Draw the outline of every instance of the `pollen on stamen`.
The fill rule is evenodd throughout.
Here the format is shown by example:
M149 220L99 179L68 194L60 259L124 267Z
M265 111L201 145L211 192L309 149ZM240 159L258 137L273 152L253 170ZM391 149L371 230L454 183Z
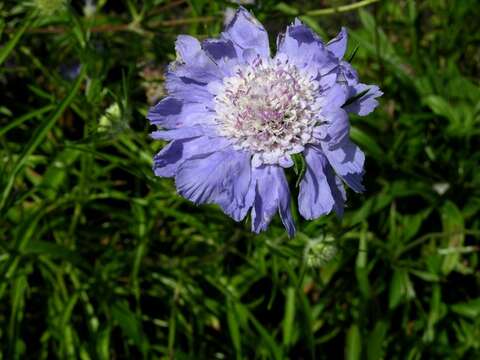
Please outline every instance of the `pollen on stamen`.
M222 88L217 94L215 100L216 121L220 135L229 138L237 149L242 149L251 153L260 163L271 164L279 163L280 159L302 151L312 137L313 129L318 120L317 115L320 109L316 104L319 86L318 82L309 75L299 70L296 66L289 63L288 58L264 60L258 58L252 63L237 69L232 76L224 79Z

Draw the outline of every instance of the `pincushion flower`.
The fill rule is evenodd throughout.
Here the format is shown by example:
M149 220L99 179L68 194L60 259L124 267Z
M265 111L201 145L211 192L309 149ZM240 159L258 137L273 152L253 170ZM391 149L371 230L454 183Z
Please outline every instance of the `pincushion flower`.
M166 88L169 95L150 110L147 118L160 129L152 133L152 138L170 141L154 158L153 170L158 177L174 177L178 193L197 204L214 203L235 220L240 222L250 211L252 231L258 232L265 230L277 211L290 236L294 235L295 227L290 208L290 190L284 170L293 166L295 157L302 156L306 164L305 171L299 185L298 210L305 219L314 219L334 211L341 217L346 199L344 183L357 192L363 191L362 181L365 155L350 139L348 112L367 116L378 104L376 98L383 95L377 86L360 83L357 74L348 62L342 60L347 46L347 32L343 28L336 38L326 44L309 28L297 20L277 39L277 53L271 57L267 31L245 8L240 8L219 38L200 42L191 36L181 35L176 42L177 60L170 65L166 75Z

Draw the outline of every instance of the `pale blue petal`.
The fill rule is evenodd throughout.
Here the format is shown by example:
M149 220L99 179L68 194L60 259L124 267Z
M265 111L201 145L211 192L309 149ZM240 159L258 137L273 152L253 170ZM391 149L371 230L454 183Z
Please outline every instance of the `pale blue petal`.
M176 140L201 136L208 135L214 135L214 129L198 126L193 127L183 127L175 129L169 130L161 130L151 133L151 138L159 140Z
M345 29L343 26L339 34L333 39L329 41L327 45L327 49L333 53L338 59L342 59L345 54L347 47L347 37L348 39L346 27Z
M332 194L332 191L326 175L330 167L327 159L322 152L310 146L304 151L307 168L300 185L298 201L299 203L299 212L305 219L310 220L315 219L331 212L335 204L335 200Z
M258 233L265 230L278 210L282 221L290 237L293 237L295 233L295 227L290 208L290 193L284 171L281 167L274 165L265 165L253 169L253 175L255 190L255 195L252 210L252 231Z
M207 54L214 60L219 60L225 58L236 58L237 54L233 43L231 40L213 39L209 39L202 42L202 47Z
M175 175L180 165L186 160L198 155L203 155L222 150L230 145L226 139L217 137L217 138L202 136L200 137L172 141L159 152L154 158L154 163L153 168L155 175L165 177L171 177Z
M240 218L242 214L238 213L231 207L227 206L226 201L228 198L232 201L239 201L239 205L244 205L244 199L249 187L249 179L246 180L241 189L234 189L235 183L232 181L235 175L245 175L245 166L248 166L248 158L243 154L230 148L223 151L219 151L205 155L199 155L187 160L179 166L175 179L176 186L179 194L192 201L197 204L204 203L218 203L231 212L236 214ZM247 209L243 211L246 213Z
M153 125L155 125L160 128L169 129L175 129L181 127L193 126L198 125L203 125L207 126L212 124L215 115L213 111L207 107L207 104L186 102L171 97L167 97L150 109L147 117Z
M227 159L231 164L231 165L225 178L225 190L217 202L221 206L222 210L236 221L240 221L245 217L252 205L254 194L254 188L252 185L252 178L251 157L248 153L241 151L234 151Z
M268 35L263 26L251 13L241 6L237 11L232 21L228 24L224 33L222 34L223 38L231 40L237 48L237 52L240 56L245 49L254 49L257 53L263 57L270 57L270 52Z
M352 103L344 107L345 110L349 112L354 113L361 116L365 116L371 113L379 104L377 98L383 95L378 86L374 85L368 85L360 83L353 87L353 91L351 92L351 96L354 96L364 91L368 90L367 93L362 96L358 99Z
M313 68L322 76L332 73L338 68L339 61L332 52L329 51L319 37L308 27L297 21L297 22L287 28L286 33L279 36L277 40L278 54L286 54L299 68ZM334 82L336 78L336 73L333 77Z
M195 63L199 53L201 52L201 46L199 41L195 38L191 36L187 35L178 35L175 45L175 48L180 61L187 63Z
M331 165L335 171L335 173L343 179L351 189L357 192L363 192L364 188L362 184L364 169L365 155L349 138L345 138L335 149L330 149L326 143L322 141L322 149Z

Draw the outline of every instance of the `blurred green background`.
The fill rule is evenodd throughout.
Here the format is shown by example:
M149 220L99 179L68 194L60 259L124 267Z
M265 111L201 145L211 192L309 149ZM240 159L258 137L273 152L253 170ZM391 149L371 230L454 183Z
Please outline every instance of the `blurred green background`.
M148 138L151 128L145 118L148 107L164 95L162 71L175 58L174 39L183 32L202 39L218 35L235 4L227 1L187 0L11 1L0 1L0 346L0 359L364 359L480 359L480 278L479 269L480 207L480 32L478 0L373 1L315 0L290 1L258 0L246 5L267 26L273 40L297 16L327 40L345 26L350 30L349 54L355 53L353 63L366 83L377 83L385 93L377 110L367 117L352 117L352 137L367 154L364 195L350 193L343 222L332 215L310 222L298 220L299 235L289 240L278 218L261 236L250 233L248 223L235 223L214 206L196 207L176 194L172 180L153 177L150 159L163 145Z

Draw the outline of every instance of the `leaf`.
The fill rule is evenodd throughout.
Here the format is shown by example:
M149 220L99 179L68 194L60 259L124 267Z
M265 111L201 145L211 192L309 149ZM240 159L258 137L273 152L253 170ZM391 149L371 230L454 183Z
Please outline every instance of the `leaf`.
M111 330L110 326L109 326L104 329L98 332L98 335L96 339L96 352L99 360L107 360L111 358L110 353L110 342Z
M346 61L349 63L350 63L354 60L355 56L356 55L359 48L359 47L357 44L354 49Z
M310 350L312 359L315 359L315 343L313 327L313 319L314 315L312 313L312 309L309 302L309 299L305 293L302 290L299 294L300 300L300 304L302 312L303 323L302 330L304 332L308 346Z
M358 325L354 324L348 329L346 337L345 358L347 360L359 360L361 357L361 338L360 331Z
M63 246L57 244L38 240L33 241L29 241L21 252L26 255L40 255L50 257L56 259L61 259L69 262L75 265L84 269L89 269L89 264L76 252L70 250Z
M454 248L461 247L464 243L464 222L463 215L454 203L447 201L441 210L441 213L443 230L446 235L448 248ZM443 274L448 274L455 269L460 259L460 252L451 252L444 257L442 265L442 270Z
M372 137L363 131L356 127L352 126L350 130L350 136L355 143L356 143L369 154L379 161L385 161L386 156L384 151Z
M57 107L52 115L45 120L36 130L30 139L30 140L25 146L22 153L19 157L15 167L9 175L0 200L0 210L2 210L12 189L15 178L27 161L29 157L43 141L51 128L60 117L68 106L71 104L79 90L85 76L85 67L82 67L82 71L71 88L67 95Z
M2 136L12 129L20 125L24 122L36 117L38 117L44 113L52 110L56 107L53 105L47 105L47 106L34 110L23 115L11 121L0 129L0 136Z
M146 339L143 334L140 322L135 315L130 309L127 302L123 301L118 301L113 303L111 307L111 312L112 316L115 321L120 327L125 335L132 340L135 344L141 351L145 353L148 348L148 343Z
M276 5L275 6L275 10L277 10L283 13L288 15L295 16L299 14L299 13L298 9L284 2L281 2Z
M240 328L239 323L237 319L237 315L235 307L232 300L229 298L227 298L227 322L230 334L235 350L237 354L237 358L241 358L241 349Z
M370 89L366 89L362 91L353 96L346 101L342 106L343 108L353 103L361 98L366 94L367 94Z
M451 106L447 101L440 96L436 95L430 95L423 98L423 101L435 114L446 117L448 119L452 118L452 113Z
M402 302L409 299L415 297L415 292L407 271L401 268L395 269L390 283L389 296L389 309L393 310Z
M65 149L64 151L60 152L46 170L38 187L42 189L47 199L52 200L57 197L61 186L66 178L68 173L71 169L71 165L76 161L80 154L80 151L73 149Z
M386 337L388 328L388 322L381 320L376 323L374 329L370 333L368 338L367 349L367 360L374 360L383 359L384 357L383 345Z
M409 269L409 272L414 275L425 281L432 282L436 282L440 281L440 277L437 275L430 272L412 269Z
M294 164L294 171L297 176L296 185L294 186L299 187L300 183L304 176L306 171L306 162L304 156L300 153L296 153L298 154L293 154L292 157Z
M368 277L368 270L367 266L368 262L368 246L367 239L366 228L363 228L359 238L359 244L357 256L356 260L355 273L357 279L358 285L362 295L366 298L370 298L370 285Z
M450 306L451 310L456 313L463 316L471 318L475 318L480 317L480 298L476 298L467 302L454 304Z
M4 46L0 48L0 65L2 65L10 53L15 47L25 32L30 26L34 18L30 15L25 19L23 24L16 32L10 40Z
M274 339L269 332L256 318L248 309L248 308L239 302L238 301L237 305L246 315L257 331L260 335L262 339L270 350L272 355L273 359L278 360L284 359L281 347L277 345L276 341Z
M432 342L435 338L435 325L446 313L446 305L442 303L441 296L441 289L439 284L435 283L432 288L432 293L430 303L430 311L428 315L427 326L424 335L424 340L427 342Z
M285 312L283 322L283 342L284 346L288 346L292 344L293 335L292 336L294 328L293 327L295 316L295 288L290 286L287 290L285 308Z

